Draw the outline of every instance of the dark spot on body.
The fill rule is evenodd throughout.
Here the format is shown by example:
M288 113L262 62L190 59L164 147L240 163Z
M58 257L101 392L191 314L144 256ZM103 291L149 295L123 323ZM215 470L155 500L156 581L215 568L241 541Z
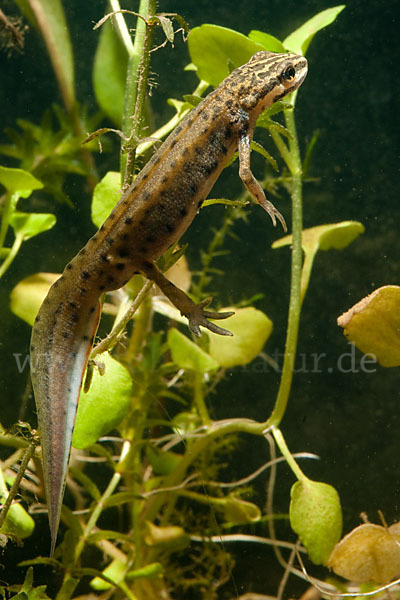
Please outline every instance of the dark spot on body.
M40 322L40 316L38 316L40 315L36 316L35 322L38 322L36 323Z
M107 263L109 262L109 258L108 258L107 254L103 253L101 256L102 261L106 262Z
M194 195L196 194L198 189L198 185L196 183L192 183L189 185L188 192L190 195Z
M73 267L74 266L70 263L69 263L66 268L67 270L71 270Z
M203 128L201 132L203 135L207 133L209 131L209 127L204 127L206 128Z
M178 125L175 129L175 134L179 134L182 130L182 126L180 125Z
M140 249L140 252L144 254L146 254L148 252L148 248L144 246L143 245Z
M71 321L77 323L79 320L79 313L72 313L71 316Z
M188 211L187 211L186 207L182 207L179 212L179 213L181 217L185 217L186 216Z
M169 165L171 169L174 169L175 168L177 163L176 160L172 160L174 161L171 161L170 165Z
M121 258L125 258L129 256L129 249L126 247L120 247L118 250L118 256Z
M166 230L170 233L172 233L175 229L175 225L170 223L167 223L165 226Z
M113 245L115 240L113 238L109 237L106 238L106 243L110 246L112 246Z
M168 180L168 178L165 174L161 179L161 183L166 183Z
M100 291L104 291L105 289L105 285L100 285L99 288Z
M170 148L172 148L176 145L177 141L177 139L173 139L175 140L172 140L170 144Z
M77 357L77 353L76 351L72 351L74 352L70 352L72 353L70 354L72 358L76 358Z
M156 241L156 237L153 235L148 235L146 238L146 242L150 243L154 243Z
M144 173L142 176L142 180L146 180L148 177L148 173Z
M116 279L112 276L110 274L107 278L107 282L110 284L112 284L115 280Z
M189 154L189 151L188 147L185 147L183 150L183 155L185 155Z
M132 222L132 218L130 217L126 217L124 221L125 224L130 225Z
M203 110L203 113L202 111L201 116L203 120L207 120L209 117L209 115L207 111Z
M72 302L69 302L69 307L73 309L76 309L77 307L76 303Z
M82 338L83 341L89 341L89 337L87 335L83 335Z
M225 107L229 109L232 107L233 103L234 102L230 99L228 99L225 103Z
M33 346L32 344L30 348L31 352L34 352L36 348L35 348L34 344Z
M86 248L82 248L79 253L79 255L85 255L86 253Z
M122 271L125 267L126 266L125 263L123 263L119 262L121 263L116 263L116 265L115 266L117 270Z
M198 202L197 207L200 208L201 208L202 205L204 201L204 199L200 199Z
M85 295L87 293L87 289L82 287L80 287L79 290L81 295Z
M91 307L89 311L92 315L96 310L96 307Z
M125 242L129 240L129 236L130 237L128 233L124 233L120 235L120 237L124 242L125 240Z
M81 276L82 279L87 280L89 279L91 275L90 274L88 271L83 271L80 276Z
M225 139L229 139L232 135L232 127L228 125L229 126L226 126L224 134Z
M65 339L69 338L69 333L65 331L63 333L63 338Z

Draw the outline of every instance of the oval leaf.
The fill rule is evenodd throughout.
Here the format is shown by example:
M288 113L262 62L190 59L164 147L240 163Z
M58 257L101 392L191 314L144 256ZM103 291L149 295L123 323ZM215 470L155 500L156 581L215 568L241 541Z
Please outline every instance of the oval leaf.
M366 354L373 354L381 365L385 367L400 366L400 286L382 286L368 296L364 298L337 319L338 325L344 328L344 334L348 340L354 343L359 350Z
M231 72L230 65L235 68L240 66L249 60L254 53L265 49L262 45L253 41L242 34L230 29L212 24L205 24L191 30L188 39L188 46L191 59L194 64L197 68L197 73L198 77L215 87Z
M13 228L16 235L22 236L23 240L26 241L33 237L54 227L56 220L55 215L48 213L25 213L17 211L10 216L10 224Z
M119 127L121 126L123 110L128 60L128 54L125 47L121 41L111 23L108 21L102 25L98 46L96 52L93 73L93 85L97 101L99 105L110 119Z
M317 14L306 22L286 38L283 42L284 47L293 52L301 54L305 54L315 34L322 29L333 23L338 15L345 7L345 5L340 5L335 7L329 8Z
M85 393L82 389L80 397L72 443L75 448L84 449L95 443L100 437L119 425L129 409L131 403L132 381L127 369L107 353L98 356L97 361L104 363L105 369L104 375L100 375L99 370L95 370L89 391Z
M5 521L0 529L0 534L10 535L16 538L21 539L29 537L33 532L35 525L34 521L21 504L16 503L11 505L6 517Z
M193 370L202 373L213 371L219 368L219 363L197 345L176 329L170 329L168 333L168 344L171 351L172 359L180 368Z
M344 248L354 241L359 235L365 231L364 227L361 223L354 221L346 221L338 223L326 224L306 229L302 233L302 246L305 253L314 253L318 250L340 249ZM275 241L272 245L274 249L292 244L292 236L288 235Z
M32 190L43 188L43 184L41 182L28 172L24 170L16 168L8 168L0 165L0 182L9 192L14 193L18 192L25 197L29 196Z
M25 321L32 326L41 305L51 286L60 276L59 274L49 273L42 272L29 276L18 283L13 289L10 295L10 307L12 312L17 316Z
M223 323L224 327L233 333L233 337L227 337L218 335L211 332L207 331L209 338L209 354L222 366L227 368L239 365L244 365L250 362L260 353L271 333L273 328L272 321L262 312L252 307L248 307L239 309L229 307L221 310L226 311L235 310L235 314L225 319Z
M400 537L397 524L393 525L387 529L378 525L367 523L357 527L344 537L335 547L329 559L328 565L338 575L357 583L374 582L378 584L386 584L400 575Z
M256 30L252 30L248 36L250 39L258 44L262 45L264 49L272 52L285 53L285 48L280 40L269 34Z
M91 210L91 217L94 224L99 227L103 224L119 200L121 193L121 177L119 172L109 171L95 187L93 195Z
M342 514L339 496L333 487L325 483L312 481L305 478L293 485L291 489L290 518L291 527L298 535L305 547L311 560L315 564L327 564L332 550L340 537L342 528Z

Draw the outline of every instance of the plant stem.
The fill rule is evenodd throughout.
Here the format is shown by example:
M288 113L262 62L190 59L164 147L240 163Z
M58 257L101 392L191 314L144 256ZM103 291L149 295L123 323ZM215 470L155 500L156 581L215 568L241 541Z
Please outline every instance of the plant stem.
M18 471L12 486L8 493L7 488L2 471L0 470L0 496L7 496L0 514L0 529L5 521L9 509L14 499L18 492L21 481L28 464L34 453L37 445L37 440L33 439L30 443L25 452Z
M302 471L290 452L287 446L281 431L277 428L273 428L272 433L279 448L286 461L294 474L299 481L303 481L307 479L307 478Z
M6 258L3 262L0 267L0 279L10 266L18 253L23 241L23 234L17 234L15 238L14 242Z
M288 164L292 177L291 189L292 211L292 242L290 298L288 316L288 325L286 339L284 360L280 385L275 405L272 413L268 420L268 426L279 426L285 412L290 392L292 382L297 346L301 306L302 233L302 168L293 108L285 111L286 126L290 133L289 148L291 156L291 160Z
M131 184L134 171L135 157L135 152L141 129L147 91L147 83L150 64L150 52L152 47L153 27L148 26L142 18L137 18L135 39L132 52L129 57L127 75L124 107L122 123L122 131L128 141L121 149L120 161L121 165L121 179L124 190ZM146 21L156 12L156 0L141 0L138 12Z
M107 499L111 496L118 485L121 479L122 474L117 470L116 470L103 494L96 504L85 528L83 534L76 547L75 554L75 561L77 562L84 548L87 539L90 535L98 520L104 508L104 505ZM121 464L130 451L131 445L129 441L125 441L122 447L121 454L119 458L119 464Z

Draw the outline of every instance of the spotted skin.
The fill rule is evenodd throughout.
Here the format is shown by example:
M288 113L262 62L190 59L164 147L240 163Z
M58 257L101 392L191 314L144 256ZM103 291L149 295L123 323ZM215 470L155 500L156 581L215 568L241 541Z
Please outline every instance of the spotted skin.
M235 70L179 124L138 175L105 222L79 253L66 267L61 277L54 283L41 307L33 328L31 344L31 370L41 436L44 478L53 550L55 546L70 451L72 434L81 384L100 315L99 298L102 293L120 288L136 273L141 273L155 282L182 314L188 318L189 328L200 336L200 325L222 335L231 334L207 319L224 319L232 313L216 313L206 310L207 301L197 305L182 291L175 287L153 264L188 228L221 172L239 149L239 174L244 184L255 199L270 215L274 223L279 219L285 228L284 219L269 201L250 170L250 144L257 117L276 101L299 87L307 74L307 59L297 55L258 52L244 65Z

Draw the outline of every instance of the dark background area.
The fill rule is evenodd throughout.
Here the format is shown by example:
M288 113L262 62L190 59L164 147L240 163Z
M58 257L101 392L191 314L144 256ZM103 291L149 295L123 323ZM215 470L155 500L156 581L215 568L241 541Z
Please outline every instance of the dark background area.
M308 51L309 74L300 91L295 115L302 149L316 129L320 134L310 173L320 181L304 185L304 227L352 219L363 222L366 232L344 251L321 252L317 257L302 314L299 344L301 360L282 428L291 451L315 452L322 460L300 463L310 477L333 484L340 493L344 512L344 531L348 531L360 522L359 513L366 510L371 520L377 522L377 509L382 510L389 524L400 519L399 453L399 370L379 367L368 373L360 369L361 352L355 351L354 370L350 370L350 357L343 359L344 370L338 367L340 357L351 350L336 322L337 316L379 286L399 283L400 248L399 239L399 132L398 101L400 89L399 64L399 3L395 0L350 0L334 24L317 34ZM16 283L35 271L60 271L93 231L89 221L90 198L78 177L70 177L66 185L75 209L57 206L58 226L26 243L12 267L2 281L0 290L1 422L7 427L18 418L20 399L27 383L27 370L19 374L13 353L27 354L30 332L28 326L9 313L9 293ZM289 250L270 250L271 243L281 236L259 207L249 207L247 223L240 222L234 230L240 240L230 242L230 255L219 259L217 266L225 271L223 280L214 282L224 303L237 302L261 291L265 296L256 305L274 321L274 332L265 350L268 354L283 353L289 282ZM260 29L282 39L314 14L333 5L326 0L283 0L238 2L197 0L181 2L172 0L160 2L159 11L182 13L192 28L206 22L230 27L246 34L252 29ZM17 117L38 123L45 107L61 101L46 52L33 29L27 36L25 54L8 59L3 53L0 58L0 105L3 127L14 127ZM264 420L271 411L280 376L258 358L251 366L230 372L218 388L213 409L215 417L246 416ZM91 82L92 63L98 36L91 26L103 15L101 3L68 0L64 5L75 51L77 96L89 111L97 110ZM152 98L155 124L160 126L173 110L165 104L165 95L178 98L193 91L197 83L193 73L182 71L189 59L186 47L178 35L174 50L167 46L154 54L152 68L156 84ZM242 547L235 576L239 590L275 593L269 582L275 578L266 570L271 563L267 550ZM213 207L201 212L186 236L190 265L198 266L199 249L209 242L212 227L221 222L222 211ZM255 439L246 439L241 459L239 453L232 468L232 478L249 472L267 459L265 446ZM241 188L236 162L222 177L212 195L234 198ZM280 513L288 510L288 492L294 478L284 465L279 470L276 509ZM100 172L119 166L116 145L114 153L101 158ZM23 551L11 551L13 562L35 554L27 543ZM290 205L285 197L276 204L290 223ZM36 424L32 398L25 418ZM313 356L325 353L317 373L313 367ZM274 153L270 140L256 131L256 136ZM35 534L37 544L47 535L47 529ZM9 565L1 578L12 579ZM5 555L0 562L11 564ZM1 143L7 139L0 131ZM43 517L39 526L47 527ZM12 5L5 1L3 10Z

